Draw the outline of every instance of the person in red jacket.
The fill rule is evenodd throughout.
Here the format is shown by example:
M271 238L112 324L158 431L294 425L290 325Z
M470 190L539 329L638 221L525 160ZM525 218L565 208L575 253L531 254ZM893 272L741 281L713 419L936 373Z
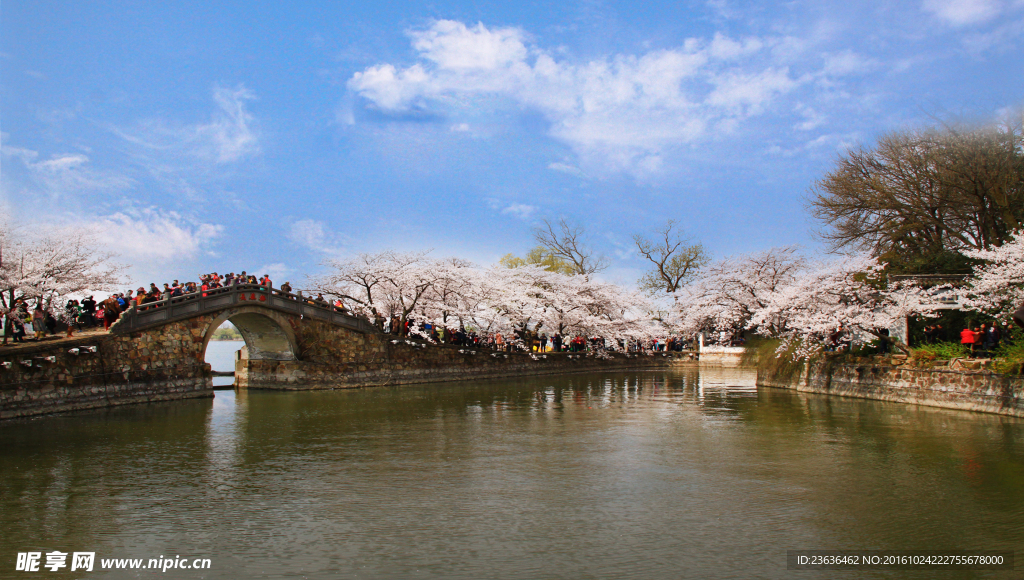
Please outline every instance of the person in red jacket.
M975 345L977 340L977 336L975 332L970 328L964 328L961 332L961 343L969 348L970 352L970 356L973 357Z

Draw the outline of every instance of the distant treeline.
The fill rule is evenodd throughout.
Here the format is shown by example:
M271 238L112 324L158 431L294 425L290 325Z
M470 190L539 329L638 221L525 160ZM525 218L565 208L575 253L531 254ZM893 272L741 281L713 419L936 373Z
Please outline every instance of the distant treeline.
M213 333L211 340L223 341L242 340L242 337L236 328L229 326L222 326Z

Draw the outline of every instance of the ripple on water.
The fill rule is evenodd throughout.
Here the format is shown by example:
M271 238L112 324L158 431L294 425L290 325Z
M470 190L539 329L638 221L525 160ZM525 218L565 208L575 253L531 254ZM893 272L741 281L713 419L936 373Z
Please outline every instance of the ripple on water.
M214 400L140 406L0 426L4 452L0 456L2 549L94 549L105 556L154 557L164 554L195 554L214 559L209 578L306 576L328 578L564 578L789 577L784 568L787 548L1024 548L1024 429L1017 419L755 388L749 373L704 369L669 373L618 373L325 392L219 392Z

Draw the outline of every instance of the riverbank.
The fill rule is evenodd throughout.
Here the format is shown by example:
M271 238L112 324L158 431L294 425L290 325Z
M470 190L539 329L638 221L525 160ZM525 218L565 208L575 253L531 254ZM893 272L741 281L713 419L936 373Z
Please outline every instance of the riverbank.
M866 357L842 362L831 360L818 361L795 368L770 369L758 368L757 386L793 390L804 392L897 402L1020 417L1024 417L1024 377L1017 375L1005 375L985 370L956 370L948 368L921 368L887 363Z
M0 361L0 420L139 403L213 397L212 367L183 346L201 340L193 329L185 329L174 335L123 337L101 333L29 343L8 349ZM442 345L429 345L376 336L351 339L362 344L366 354L339 344L303 361L287 361L239 358L235 366L235 385L240 388L275 390L316 390L565 374L595 371L657 370L698 365L686 355L676 353L622 354L595 356L571 353L500 353Z
M635 370L661 370L673 368L696 367L699 362L685 355L658 353L625 355L620 353L597 356L580 353L500 353L483 350L474 350L445 345L435 345L423 350L396 349L378 361L353 364L300 361L238 360L235 366L235 383L238 388L254 388L274 390L312 390L429 383L437 382L569 374L585 372Z

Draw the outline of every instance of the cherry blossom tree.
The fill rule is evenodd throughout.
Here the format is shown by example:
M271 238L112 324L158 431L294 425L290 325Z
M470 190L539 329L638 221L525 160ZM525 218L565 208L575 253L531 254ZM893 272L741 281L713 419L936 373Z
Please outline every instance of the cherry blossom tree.
M124 267L112 261L113 255L98 249L95 240L86 233L66 228L51 228L35 233L0 225L0 305L9 309L18 298L40 303L47 308L64 297L89 291L112 290L123 281Z
M756 310L748 324L762 334L781 337L783 341L780 352L792 348L795 358L808 357L822 350L839 330L857 336L868 336L889 341L906 353L908 346L888 336L888 329L907 316L933 316L940 305L935 299L934 290L903 283L885 284L882 274L884 266L866 253L821 264L797 274L787 283L775 289L768 298L764 306ZM772 334L772 328L783 330L777 334Z
M525 265L515 268L493 268L486 273L490 308L498 315L497 326L506 331L520 331L546 332L551 334L597 336L608 338L637 338L658 335L659 326L646 314L650 309L643 298L616 285L597 281L583 275L567 275L534 265Z
M332 260L325 263L334 271L324 276L311 279L312 289L328 296L340 298L351 305L352 310L381 325L393 317L398 317L402 326L439 279L440 264L428 257L426 252L412 252L404 253L388 250L372 254L360 254L348 260Z
M964 251L966 255L977 260L984 260L983 264L974 268L973 276L969 280L968 285L963 291L963 306L968 309L987 313L997 318L1007 320L1024 302L1024 230L1019 230L1000 246L989 249Z
M507 335L545 332L616 338L652 337L659 329L646 313L650 310L643 297L614 285L597 281L585 275L568 275L537 264L523 264L511 268L501 265L484 270L458 258L431 259L424 253L405 254L386 251L374 254L362 254L348 260L327 262L332 272L311 281L314 290L342 299L352 305L353 310L380 323L393 317L399 318L403 326L409 318L445 327L460 326L486 333L501 332Z
M416 308L418 318L437 322L442 325L449 326L454 322L463 327L472 308L474 294L479 285L477 272L473 264L460 258L449 257L434 262L430 278L432 282Z
M675 294L675 310L677 319L672 322L684 335L692 335L702 331L729 332L752 328L768 336L778 336L786 330L784 319L771 316L761 316L752 324L755 314L767 306L774 293L793 282L798 274L806 268L806 261L793 246L773 248L749 255L728 257L710 264L696 276L695 280L679 289Z

